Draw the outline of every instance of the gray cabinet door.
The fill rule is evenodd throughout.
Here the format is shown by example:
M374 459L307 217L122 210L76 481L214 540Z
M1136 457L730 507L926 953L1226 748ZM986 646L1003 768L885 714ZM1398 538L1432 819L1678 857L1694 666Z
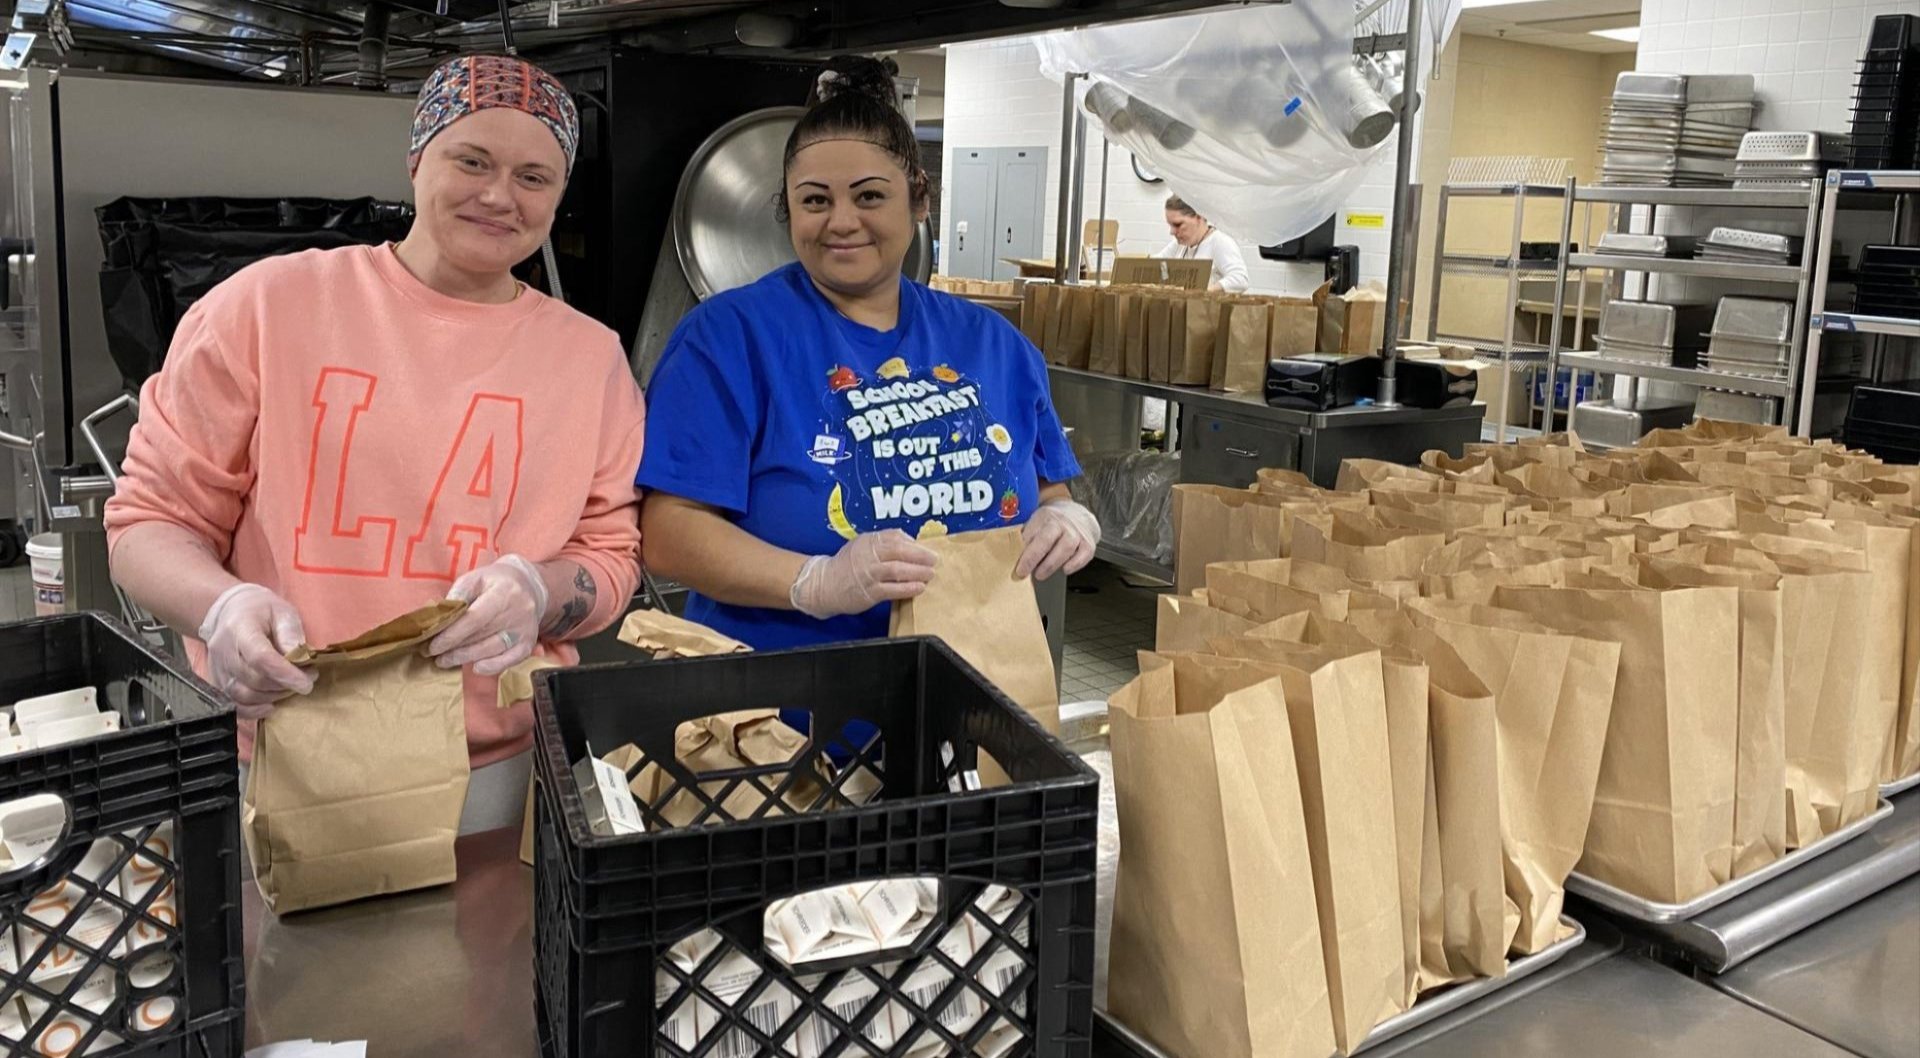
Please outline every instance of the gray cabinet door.
M1181 482L1241 488L1254 483L1258 469L1268 467L1296 469L1299 464L1301 433L1284 426L1235 418L1186 408L1181 419L1180 450Z
M994 197L997 186L998 151L989 149L964 149L953 152L953 170L945 176L951 190L947 223L948 233L943 249L943 273L950 276L981 279L991 277L994 257Z
M1046 150L1039 148L1001 148L997 171L993 263L993 278L997 280L1013 279L1018 275L1017 267L1006 262L1010 258L1034 258L1050 256L1042 251L1045 219Z

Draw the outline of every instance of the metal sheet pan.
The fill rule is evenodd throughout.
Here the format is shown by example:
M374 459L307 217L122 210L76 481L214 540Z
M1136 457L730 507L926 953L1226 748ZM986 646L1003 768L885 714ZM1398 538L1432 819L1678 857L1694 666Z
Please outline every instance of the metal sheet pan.
M1572 934L1533 955L1510 961L1506 975L1500 978L1481 978L1453 987L1417 1002L1412 1009L1381 1022L1352 1053L1358 1055L1510 986L1552 965L1579 947L1586 940L1586 930L1579 922L1563 914L1560 919L1562 924L1572 930ZM1101 1010L1095 1014L1140 1058L1173 1058Z
M1791 870L1861 835L1893 812L1893 804L1882 798L1877 810L1865 817L1748 875L1733 880L1683 903L1667 903L1649 900L1576 872L1569 876L1565 889L1607 909L1640 922L1666 924L1692 918Z
M1920 771L1902 778L1880 785L1879 790L1881 798L1889 798L1913 788L1920 787Z

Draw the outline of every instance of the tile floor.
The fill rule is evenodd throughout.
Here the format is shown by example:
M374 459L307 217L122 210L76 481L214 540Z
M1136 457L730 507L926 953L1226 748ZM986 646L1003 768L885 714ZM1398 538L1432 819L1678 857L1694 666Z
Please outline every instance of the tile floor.
M1061 702L1101 701L1138 674L1136 651L1152 647L1157 590L1131 586L1112 568L1097 563L1071 580L1067 602L1066 637L1061 677Z

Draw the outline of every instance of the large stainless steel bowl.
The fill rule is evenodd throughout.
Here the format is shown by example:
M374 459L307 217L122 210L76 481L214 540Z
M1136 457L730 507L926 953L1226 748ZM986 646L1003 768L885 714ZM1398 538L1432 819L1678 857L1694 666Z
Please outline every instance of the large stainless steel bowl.
M719 128L697 149L682 175L672 213L672 230L676 251L690 287L700 299L747 284L796 259L786 228L775 217L775 201L781 190L784 146L804 108L778 107L749 112ZM908 276L924 283L931 274L931 233L928 225L922 222L902 269Z

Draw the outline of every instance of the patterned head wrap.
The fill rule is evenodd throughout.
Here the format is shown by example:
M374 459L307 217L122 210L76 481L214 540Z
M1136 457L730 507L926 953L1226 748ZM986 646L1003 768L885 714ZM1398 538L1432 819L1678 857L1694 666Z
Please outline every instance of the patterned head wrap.
M580 125L577 110L569 91L551 74L521 59L506 56L474 55L453 59L436 68L421 88L413 119L408 159L410 172L416 172L425 147L437 135L462 117L487 108L507 108L522 111L542 122L553 133L562 148L570 175L577 152Z

